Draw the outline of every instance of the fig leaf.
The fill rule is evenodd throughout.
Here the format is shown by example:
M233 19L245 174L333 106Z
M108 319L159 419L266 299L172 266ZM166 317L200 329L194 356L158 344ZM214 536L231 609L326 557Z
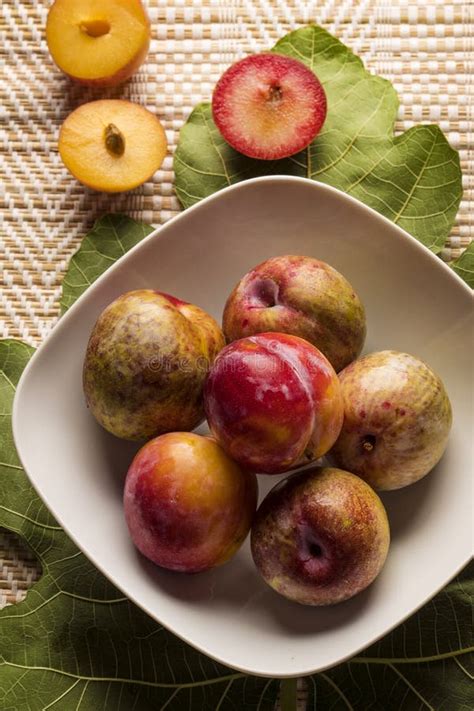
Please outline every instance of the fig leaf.
M304 177L326 183L351 195L379 212L400 226L437 254L441 251L451 230L462 195L462 187L459 154L449 144L441 129L435 125L418 125L395 137L393 131L399 103L396 92L390 82L368 72L360 59L347 47L321 27L313 25L293 31L278 41L271 51L300 60L313 70L321 82L327 95L328 111L325 123L320 133L305 150L289 158L276 161L264 161L247 158L225 142L214 123L210 103L201 103L195 108L181 130L174 160L176 194L185 208L222 188L245 179L265 175L282 174Z

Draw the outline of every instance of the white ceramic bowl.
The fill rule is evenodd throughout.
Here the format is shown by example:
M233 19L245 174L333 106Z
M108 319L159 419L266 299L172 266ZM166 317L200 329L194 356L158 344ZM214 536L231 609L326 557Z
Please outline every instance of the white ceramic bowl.
M13 428L18 454L36 490L77 545L111 581L150 615L187 642L218 661L245 672L273 677L303 675L337 664L378 639L428 600L467 562L471 554L471 478L470 383L471 291L449 268L405 232L375 212L335 189L304 179L271 176L240 183L203 200L151 234L100 277L62 319L28 365L19 384L14 405ZM424 359L443 377L454 408L454 424L447 451L435 471L415 485L383 496L391 520L392 542L386 566L373 586L349 601L330 608L309 608L287 601L266 586L253 566L247 542L234 559L219 569L193 576L172 573L151 565L138 554L130 541L122 512L122 480L136 446L117 440L99 427L84 405L81 380L83 357L91 328L103 308L122 292L143 287L154 287L200 305L219 319L229 291L247 270L270 256L292 253L313 256L329 262L350 280L366 306L368 322L366 352L390 348L406 351ZM278 481L275 476L259 478L262 494Z

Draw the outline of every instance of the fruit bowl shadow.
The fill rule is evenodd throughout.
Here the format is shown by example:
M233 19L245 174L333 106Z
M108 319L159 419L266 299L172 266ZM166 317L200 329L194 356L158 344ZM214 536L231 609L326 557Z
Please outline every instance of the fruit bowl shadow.
M122 502L124 483L128 468L133 458L144 442L138 442L121 440L107 432L94 421L93 425L97 430L96 445L97 443L96 456L101 459L103 464L102 469L104 478L110 494Z
M235 559L227 563L218 570L213 570L197 574L184 574L160 569L137 552L138 563L146 576L166 595L179 600L187 606L210 614L217 611L235 610L234 624L239 625L240 615L244 612L263 622L267 620L272 627L277 626L284 634L292 637L305 636L331 631L344 626L353 618L361 614L368 604L377 582L355 597L336 606L318 607L303 606L283 598L266 585L259 576L251 560L248 540ZM255 591L249 596L248 590ZM238 575L238 581L233 579Z
M443 465L442 460L426 477L407 487L393 491L379 492L389 517L391 536L391 547L403 544L404 540L409 538L415 527L426 525L435 510L439 484L438 479L443 476Z

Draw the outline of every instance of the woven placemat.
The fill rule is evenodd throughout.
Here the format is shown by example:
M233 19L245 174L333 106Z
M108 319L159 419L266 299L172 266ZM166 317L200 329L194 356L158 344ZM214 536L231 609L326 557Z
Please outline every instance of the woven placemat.
M164 223L180 209L173 192L172 156L182 123L197 102L209 99L214 83L228 65L245 54L269 48L286 32L313 21L322 25L358 53L371 71L391 79L399 93L401 104L396 131L403 131L419 122L437 122L446 133L451 144L460 151L464 180L464 195L455 225L442 256L449 260L468 244L472 231L474 203L472 97L474 14L472 5L455 0L280 0L147 0L153 35L148 61L125 87L98 92L73 85L54 68L45 43L44 30L49 1L9 0L0 7L0 117L1 205L0 254L3 276L0 305L0 337L15 337L37 346L57 320L61 279L70 257L96 218L107 211L121 211L154 225ZM58 129L63 119L75 106L97 97L123 97L144 104L158 115L166 130L170 149L163 165L151 181L131 193L115 196L100 195L79 185L63 167L57 152ZM0 606L21 600L40 572L31 555L13 535L0 532Z

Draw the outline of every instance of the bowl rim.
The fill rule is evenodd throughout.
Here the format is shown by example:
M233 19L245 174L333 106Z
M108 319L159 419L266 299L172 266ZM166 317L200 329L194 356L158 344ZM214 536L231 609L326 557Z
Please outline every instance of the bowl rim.
M12 434L17 454L23 469L34 489L48 510L50 510L48 502L36 485L34 477L29 473L23 461L19 444L22 428L19 418L19 405L25 385L37 360L61 334L76 311L80 309L84 300L90 296L91 289L105 281L114 270L119 268L130 256L152 240L159 238L161 233L201 208L221 199L223 195L245 189L256 183L306 185L322 193L332 194L363 211L378 219L381 225L396 229L401 240L409 243L426 259L449 274L453 288L462 290L466 296L473 297L473 292L458 274L422 243L389 219L355 198L332 186L307 178L283 175L273 175L253 178L235 183L217 191L177 214L165 223L156 228L117 260L90 285L58 321L30 359L22 373L15 392L12 411ZM247 675L273 679L296 678L313 674L336 666L345 662L375 643L412 616L441 590L463 569L470 559L469 555L457 567L438 587L407 613L401 616L381 633L374 635L362 645L357 645L336 661L330 661L326 664L315 667L310 665L292 674L272 673L237 665L230 666L228 661L224 658L208 652L203 645L174 630L171 626L161 620L133 595L123 589L111 574L86 551L75 535L70 532L67 524L55 512L51 512L66 534L91 563L120 591L131 601L158 623L164 627L177 637L211 659L230 668Z
M306 177L279 175L261 176L237 182L223 188L203 198L189 207L184 209L164 223L153 230L118 259L99 276L77 299L59 319L35 353L39 352L48 341L53 331L57 331L68 319L70 314L76 311L92 287L97 286L126 261L134 252L139 250L143 245L155 239L170 226L177 223L195 211L219 199L224 195L244 189L251 185L260 183L277 184L290 183L310 186L314 189L334 195L362 211L367 211L383 225L393 228L398 232L401 239L409 243L434 264L441 266L445 273L450 275L452 282L463 289L467 295L474 297L474 292L463 279L438 256L420 241L397 224L368 205L339 189L327 184ZM78 251L71 254L71 259Z

